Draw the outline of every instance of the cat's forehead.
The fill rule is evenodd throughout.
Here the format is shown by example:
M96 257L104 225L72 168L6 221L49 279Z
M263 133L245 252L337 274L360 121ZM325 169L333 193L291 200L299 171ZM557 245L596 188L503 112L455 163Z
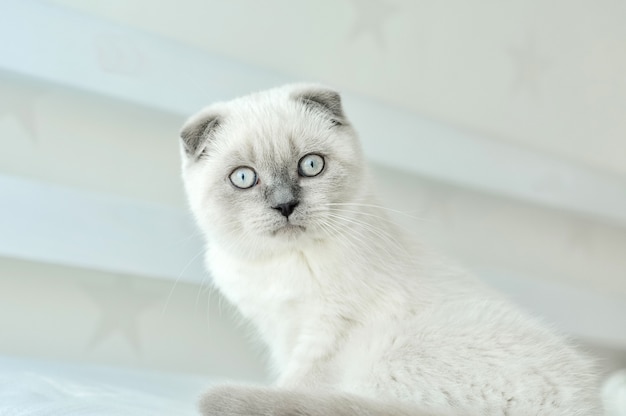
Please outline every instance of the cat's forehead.
M224 120L224 138L227 142L229 150L238 154L247 159L274 159L278 161L285 159L291 159L303 152L312 151L326 142L329 126L325 120L320 120L305 111L300 104L287 98L279 99L272 99L265 96L254 96L238 102L234 101Z
M289 128L297 120L299 124L305 121L302 112L303 108L302 104L291 98L287 95L278 93L273 91L266 91L236 99L228 103L225 108L226 116L239 126L251 130L264 130L273 129L275 130Z

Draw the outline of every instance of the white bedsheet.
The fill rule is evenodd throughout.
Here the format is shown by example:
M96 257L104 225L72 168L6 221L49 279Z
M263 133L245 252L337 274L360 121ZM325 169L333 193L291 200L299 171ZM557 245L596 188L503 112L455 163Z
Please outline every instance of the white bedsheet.
M212 381L198 376L130 370L96 366L56 363L6 357L0 357L0 416L154 416L165 415L197 416L196 404L198 396Z
M219 380L190 375L131 370L109 367L49 362L0 356L0 416L198 416L196 406L200 393ZM606 416L626 416L626 371L615 372L603 390L606 407Z

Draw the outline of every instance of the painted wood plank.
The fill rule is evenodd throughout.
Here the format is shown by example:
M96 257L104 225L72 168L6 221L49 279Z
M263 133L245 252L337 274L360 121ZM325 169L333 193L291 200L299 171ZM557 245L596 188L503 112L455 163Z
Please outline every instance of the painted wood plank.
M133 200L107 194L90 192L4 175L0 176L0 255L39 262L165 279L201 282L207 277L203 264L203 243L190 215L183 210L137 200Z

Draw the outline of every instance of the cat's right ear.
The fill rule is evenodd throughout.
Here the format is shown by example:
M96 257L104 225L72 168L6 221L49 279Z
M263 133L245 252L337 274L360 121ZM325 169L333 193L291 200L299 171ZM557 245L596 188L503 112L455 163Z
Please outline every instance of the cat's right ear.
M202 154L208 142L214 135L220 124L220 115L214 111L207 109L189 118L183 126L180 132L180 137L182 141L182 145L186 155L193 160L198 159Z

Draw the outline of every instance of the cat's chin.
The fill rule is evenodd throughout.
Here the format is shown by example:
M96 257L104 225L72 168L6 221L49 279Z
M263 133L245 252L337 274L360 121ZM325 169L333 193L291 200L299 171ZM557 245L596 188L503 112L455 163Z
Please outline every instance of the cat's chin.
M271 232L272 236L281 237L294 238L299 236L305 233L306 229L304 226L292 224L293 223L288 223L276 229Z

